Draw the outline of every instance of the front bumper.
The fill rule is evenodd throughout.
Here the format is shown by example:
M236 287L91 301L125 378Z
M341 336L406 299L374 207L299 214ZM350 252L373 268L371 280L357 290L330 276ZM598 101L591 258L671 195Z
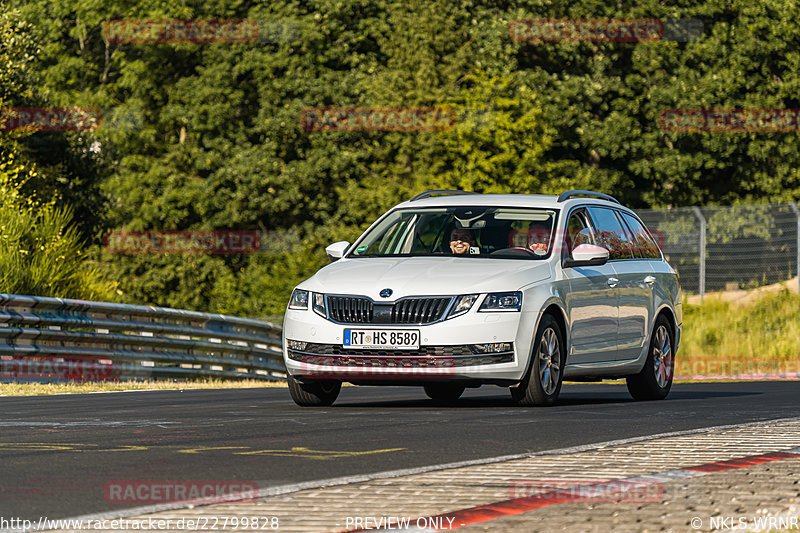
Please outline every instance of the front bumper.
M429 325L344 325L332 323L311 311L287 310L284 321L284 360L289 374L301 379L336 379L355 382L423 382L430 380L476 381L481 382L519 381L526 367L533 332L522 326L536 321L524 311L517 313L477 313L474 309L463 316ZM344 329L363 327L375 329L419 329L421 342L419 350L396 350L352 349L343 346ZM512 351L482 353L475 349L475 344L512 343ZM301 349L289 349L287 339L309 343Z

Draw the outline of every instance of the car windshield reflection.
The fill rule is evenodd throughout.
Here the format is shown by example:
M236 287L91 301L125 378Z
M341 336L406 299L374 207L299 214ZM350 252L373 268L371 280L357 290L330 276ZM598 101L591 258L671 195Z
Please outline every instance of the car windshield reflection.
M411 209L399 209L391 212L357 242L349 257L356 258L383 257L415 257L436 256L474 258L501 258L546 259L551 253L557 210L474 206L448 207Z

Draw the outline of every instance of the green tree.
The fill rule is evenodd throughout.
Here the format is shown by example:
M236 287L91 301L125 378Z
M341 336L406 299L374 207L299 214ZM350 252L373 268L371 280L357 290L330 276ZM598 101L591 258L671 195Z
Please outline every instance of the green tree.
M92 133L36 134L20 139L20 160L39 163L36 190L60 192L96 245L90 252L116 280L125 301L258 315L280 312L294 284L326 262L323 247L334 240L351 239L384 210L426 188L457 187L486 192L554 193L571 187L609 192L635 207L797 199L800 195L800 155L794 133L683 133L662 131L658 120L663 109L686 107L799 107L800 68L798 6L770 0L749 4L743 0L705 0L699 3L602 3L586 1L556 4L545 0L465 1L311 0L307 2L135 1L107 4L91 0L11 0L17 11L14 39L27 35L42 51L25 56L18 45L4 49L28 69L29 78L14 73L13 106L38 99L50 105L110 107L142 116L135 128L102 128ZM108 230L251 229L296 235L283 249L247 256L118 256L99 250L100 236ZM518 18L626 18L699 19L705 27L701 39L689 42L513 42L508 23ZM288 28L280 37L257 43L110 43L103 38L102 24L110 19L237 19L259 19ZM411 132L304 131L299 120L305 107L394 107L450 106L459 118L452 130Z
M76 226L84 237L91 237L95 227L100 224L104 208L104 200L98 188L104 174L96 153L90 149L95 138L83 132L53 132L5 129L0 127L0 153L14 154L22 168L37 167L37 172L27 174L23 194L54 198L59 206L74 209ZM61 93L48 89L47 73L40 59L49 55L52 45L41 32L41 24L52 24L53 19L36 15L27 20L24 9L12 9L4 2L0 7L0 109L13 108L36 108L57 106L76 107L81 103L60 97Z
M432 180L437 186L492 193L528 193L533 194L549 192L550 186L542 155L552 142L554 130L542 122L542 110L532 89L514 82L514 77L492 78L480 74L466 76L464 81L471 85L463 89L457 102L455 115L459 118L453 129L442 134L447 153L443 161L443 171Z
M57 207L53 201L46 202L24 195L22 190L29 176L35 177L35 171L22 169L12 156L0 158L0 286L4 292L16 294L105 300L113 298L114 284L105 282L96 266L92 266L83 260L83 244L73 223L69 208Z

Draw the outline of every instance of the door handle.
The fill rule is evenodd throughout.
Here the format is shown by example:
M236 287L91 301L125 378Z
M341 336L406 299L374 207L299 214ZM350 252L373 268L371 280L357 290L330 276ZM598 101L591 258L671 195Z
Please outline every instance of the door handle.
M644 278L644 283L652 287L656 280L657 279L653 276L648 275L648 276Z
M613 278L608 278L607 283L609 287L614 288L619 282L620 281L616 278L611 277Z

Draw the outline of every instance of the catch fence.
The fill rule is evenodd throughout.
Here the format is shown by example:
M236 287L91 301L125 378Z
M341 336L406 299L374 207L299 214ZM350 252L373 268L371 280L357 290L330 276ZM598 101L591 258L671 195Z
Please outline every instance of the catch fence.
M797 276L800 262L800 211L795 203L702 207L643 210L636 211L659 242L666 258L678 271L684 292L702 295L709 291L753 288L789 280Z

